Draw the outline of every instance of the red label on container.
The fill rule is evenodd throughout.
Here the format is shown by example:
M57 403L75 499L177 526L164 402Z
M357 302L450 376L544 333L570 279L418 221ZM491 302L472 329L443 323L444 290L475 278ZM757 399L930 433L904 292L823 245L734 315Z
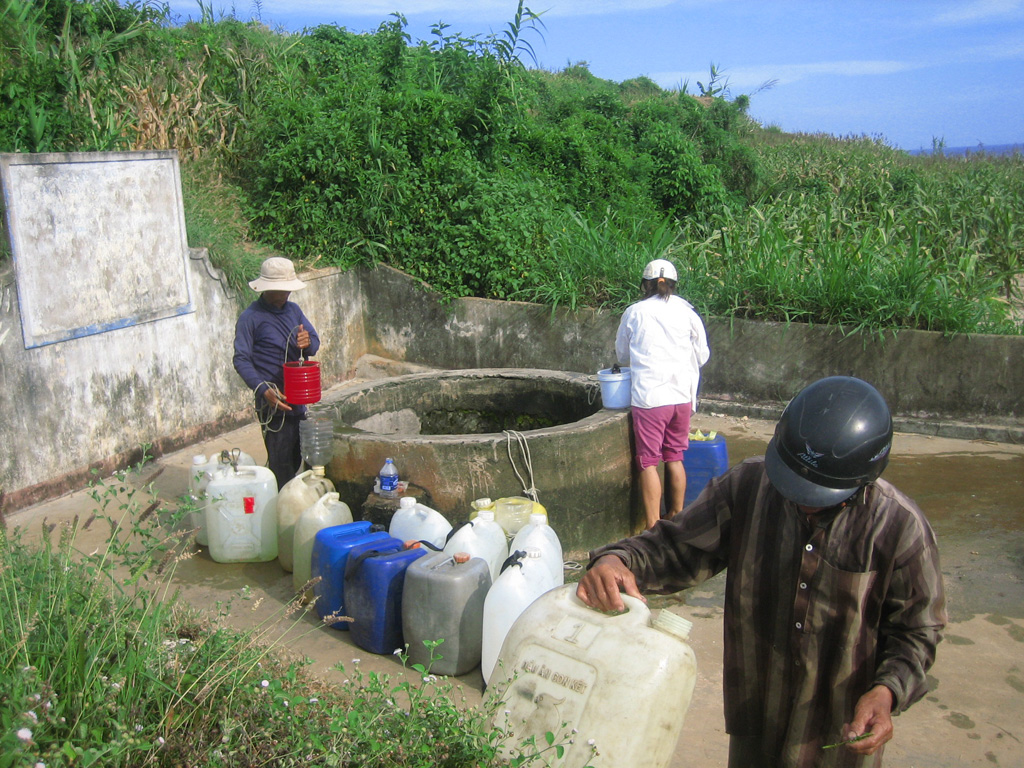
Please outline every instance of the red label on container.
M243 497L244 514L253 514L255 511L255 497Z

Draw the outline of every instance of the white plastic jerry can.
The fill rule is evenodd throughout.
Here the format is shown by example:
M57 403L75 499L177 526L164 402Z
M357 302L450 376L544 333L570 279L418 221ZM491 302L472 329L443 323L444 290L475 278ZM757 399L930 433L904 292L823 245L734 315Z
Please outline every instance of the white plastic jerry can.
M536 513L530 514L529 523L520 529L513 539L509 547L510 553L524 548L528 546L534 546L541 550L542 558L551 571L556 585L564 584L564 573L563 550L556 532L548 523L546 514Z
M566 730L576 729L562 763L567 768L637 766L667 768L676 747L696 680L696 658L687 641L692 623L663 608L652 623L650 611L642 601L622 594L627 611L612 615L587 607L576 595L576 583L550 590L532 603L519 617L506 635L491 683L499 693L503 704L496 709L495 725L509 733L503 750L520 749L524 740L534 737L539 748L547 747L546 734L550 732L559 740ZM628 714L609 702L629 702Z
M196 542L202 546L208 546L209 542L206 522L207 486L218 468L233 464L237 466L249 466L257 464L252 456L236 448L231 450L225 449L208 457L202 454L193 457L189 480L189 493L196 507L191 516L191 525L196 531Z
M323 474L323 467L317 467L300 473L290 480L280 489L277 502L277 517L279 550L278 559L283 569L289 572L293 571L294 539L295 526L304 511L314 504L325 494L336 491L332 481Z
M210 556L214 561L224 563L249 562L264 562L272 560L278 556L277 519L277 488L275 476L269 468L258 466L240 466L236 468L228 466L216 469L206 489L208 500L206 511Z
M550 570L543 560L540 550L535 547L527 547L509 557L487 594L484 605L482 642L481 647L481 672L485 683L489 683L492 675L496 675L499 664L499 652L506 636L517 619L536 598L556 586Z
M451 556L463 551L473 557L480 558L487 562L492 583L497 580L502 565L508 557L509 549L504 530L495 522L493 510L480 510L475 518L455 531L444 545L443 550Z
M298 590L311 579L312 552L316 535L321 529L353 522L353 517L349 506L340 500L339 492L328 492L303 512L294 528L293 547L293 587Z
M388 528L389 535L403 542L414 541L427 541L437 548L443 548L448 534L452 529L452 525L440 512L420 503L414 497L406 496L399 499L399 509L395 511Z

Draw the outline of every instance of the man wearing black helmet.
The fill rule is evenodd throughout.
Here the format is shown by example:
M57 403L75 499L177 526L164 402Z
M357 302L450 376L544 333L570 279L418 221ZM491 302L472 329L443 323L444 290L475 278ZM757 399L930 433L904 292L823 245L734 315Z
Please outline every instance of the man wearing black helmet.
M880 477L888 461L893 425L885 400L871 385L853 377L828 377L806 387L786 407L764 457L748 459L714 480L687 509L642 534L596 550L576 592L585 603L606 610L622 610L620 590L642 599L641 591L664 594L692 587L726 568L724 685L726 728L730 735L730 768L862 768L881 765L882 747L893 736L892 714L901 712L926 693L926 677L947 618L935 536L916 503ZM844 741L842 748L824 748Z

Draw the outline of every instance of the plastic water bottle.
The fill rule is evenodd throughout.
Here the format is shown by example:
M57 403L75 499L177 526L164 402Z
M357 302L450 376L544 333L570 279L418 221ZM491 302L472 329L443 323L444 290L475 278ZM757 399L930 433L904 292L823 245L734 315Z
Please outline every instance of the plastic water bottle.
M392 458L387 458L384 465L381 469L379 475L380 495L385 498L396 498L398 494L398 486L399 480L398 471Z

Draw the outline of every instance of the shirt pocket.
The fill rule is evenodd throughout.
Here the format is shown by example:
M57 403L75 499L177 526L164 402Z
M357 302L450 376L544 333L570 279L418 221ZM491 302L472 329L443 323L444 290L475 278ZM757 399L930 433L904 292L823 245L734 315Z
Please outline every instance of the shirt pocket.
M854 572L837 568L822 559L813 584L809 620L809 631L817 635L825 645L840 648L847 648L868 643L873 646L877 612L872 590L878 575L877 571Z

